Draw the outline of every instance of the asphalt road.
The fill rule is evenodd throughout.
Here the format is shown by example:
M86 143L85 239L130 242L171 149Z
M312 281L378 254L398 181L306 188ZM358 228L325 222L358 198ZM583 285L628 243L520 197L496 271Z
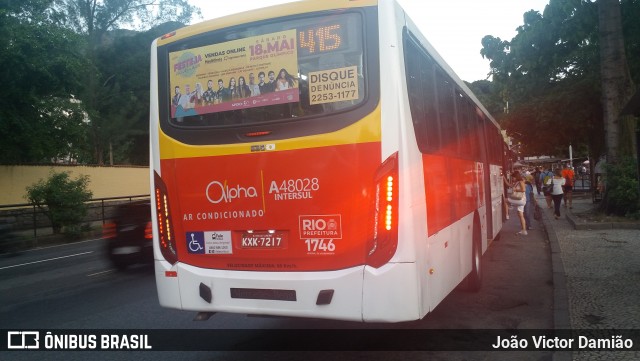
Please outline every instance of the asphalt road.
M501 239L493 243L483 258L485 272L482 291L475 293L455 290L430 314L420 321L389 325L383 324L364 324L321 320L251 317L233 314L216 314L210 320L202 322L192 321L196 313L165 309L158 305L153 271L150 266L135 267L124 272L117 272L107 261L104 251L104 240L95 240L29 251L17 255L0 257L0 329L173 329L251 329L251 333L243 336L261 338L261 333L276 329L372 329L389 328L394 330L435 329L553 329L553 287L549 245L543 232L535 229L526 238L515 236L518 221L511 219L505 226ZM139 360L397 360L552 360L551 351L524 352L520 351L480 352L373 351L369 352L305 351L282 351L148 352L87 352L11 351L0 357L4 360L86 360L134 359Z

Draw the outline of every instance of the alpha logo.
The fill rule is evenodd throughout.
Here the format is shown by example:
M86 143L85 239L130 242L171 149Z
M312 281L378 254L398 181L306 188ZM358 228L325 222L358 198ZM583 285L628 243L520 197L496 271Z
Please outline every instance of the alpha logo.
M226 182L222 183L218 181L212 181L207 185L206 192L206 196L209 202L216 204L223 202L230 203L235 199L246 198L257 198L258 196L257 191L255 187L244 187L240 185L236 185L231 188Z
M319 238L338 239L342 239L341 215L337 214L332 215L303 215L299 216L299 230L301 239L314 239Z

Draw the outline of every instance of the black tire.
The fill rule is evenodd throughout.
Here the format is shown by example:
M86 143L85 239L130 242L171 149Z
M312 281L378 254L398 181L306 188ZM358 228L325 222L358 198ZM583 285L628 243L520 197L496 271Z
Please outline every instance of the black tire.
M130 264L130 262L127 262L127 261L117 257L111 257L111 259L110 259L113 266L119 271L125 271L128 267Z

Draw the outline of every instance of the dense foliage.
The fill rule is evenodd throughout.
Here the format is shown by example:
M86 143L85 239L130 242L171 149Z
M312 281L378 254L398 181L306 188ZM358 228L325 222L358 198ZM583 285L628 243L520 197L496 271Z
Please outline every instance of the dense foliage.
M163 0L152 2L141 0L0 0L0 64L5 71L1 73L0 106L0 163L21 163L50 162L59 159L74 160L84 163L148 163L147 146L149 47L151 40L190 21L199 12L184 0ZM542 13L530 11L523 15L523 23L512 40L504 40L488 35L482 41L481 55L490 60L492 80L475 82L471 87L485 105L516 140L522 143L524 155L563 155L571 143L576 156L592 155L593 160L605 153L598 28L598 3L593 0L552 0ZM631 76L637 85L640 79L640 0L621 0L624 43Z
M494 82L493 101L501 102L508 113L496 114L502 124L515 139L523 144L523 155L566 155L569 143L573 145L574 155L591 155L594 160L605 153L600 63L598 2L590 0L551 0L542 14L536 11L529 11L523 15L524 24L517 29L517 35L509 41L491 36L483 37L481 55L489 59ZM640 0L621 0L622 25L627 59L633 80L638 83L640 79L640 26L637 20L640 13Z
M150 44L153 39L190 21L199 11L184 0L164 0L153 2L141 0L26 0L20 1L0 0L0 67L6 71L0 72L0 131L0 163L46 163L64 160L103 165L107 158L117 163L145 164L149 161L145 155L147 146L149 53ZM122 27L135 28L139 31L125 31Z
M68 235L73 236L80 234L81 223L87 213L87 205L84 203L92 199L92 192L88 190L89 176L79 176L76 180L70 179L69 173L65 172L56 173L52 172L48 179L39 181L37 183L27 187L27 193L26 197L30 203L35 205L42 210L50 220L54 233L59 233L63 230Z
M80 53L83 43L81 36L56 25L55 17L45 11L52 3L44 0L26 2L8 1L3 2L0 12L0 31L3 35L0 39L0 67L5 70L0 73L0 120L0 161L5 162L30 162L48 160L53 157L66 155L69 151L69 144L78 144L83 138L83 119L82 110L74 100L82 87L82 79L88 65Z
M638 211L640 208L637 201L640 196L640 190L638 186L637 175L637 163L635 159L631 157L623 157L617 164L607 164L606 168L607 174L607 188L609 193L608 208L609 212L617 215L639 218L640 214Z

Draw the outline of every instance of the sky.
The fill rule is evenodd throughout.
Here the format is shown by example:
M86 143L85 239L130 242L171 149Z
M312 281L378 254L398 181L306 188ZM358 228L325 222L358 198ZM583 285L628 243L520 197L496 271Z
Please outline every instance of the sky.
M531 9L542 13L549 0L397 0L417 25L428 40L462 80L469 82L486 79L489 72L489 61L480 55L481 40L486 34L509 41L516 35L516 28L523 24L523 14ZM252 9L290 2L292 0L230 0L221 5L219 0L189 0L189 2L202 10L203 20L207 20Z

